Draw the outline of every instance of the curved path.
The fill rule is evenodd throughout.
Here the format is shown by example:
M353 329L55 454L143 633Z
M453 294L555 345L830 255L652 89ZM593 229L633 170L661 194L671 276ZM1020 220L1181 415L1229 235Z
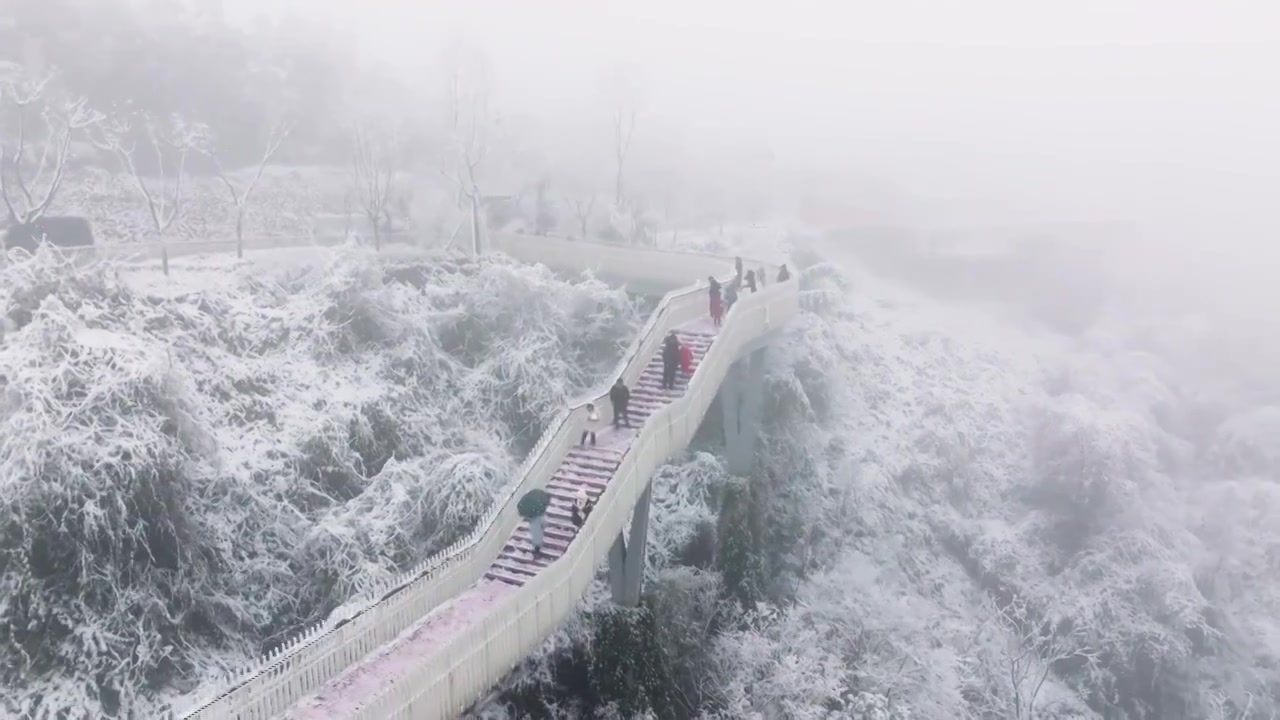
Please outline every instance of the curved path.
M632 390L632 429L600 431L596 448L579 447L587 402L594 402L605 419L612 413L605 390L580 400L554 420L521 468L471 535L389 585L349 618L320 625L230 680L218 694L183 714L182 718L256 720L278 717L441 720L461 714L558 628L593 581L602 562L620 540L656 469L687 446L737 359L761 345L798 311L798 294L795 281L770 285L739 300L718 329L707 320L706 284L696 283L665 295L608 382L619 376ZM497 248L522 260L541 262L557 270L584 270L650 287L729 273L732 259L543 238L498 236ZM516 501L531 488L546 488L554 498L546 530L547 559L536 561L531 557L527 526L515 510ZM679 377L674 391L660 388L661 340L673 330L694 350L695 367L691 377ZM598 501L585 526L576 532L568 518L569 502L580 488Z

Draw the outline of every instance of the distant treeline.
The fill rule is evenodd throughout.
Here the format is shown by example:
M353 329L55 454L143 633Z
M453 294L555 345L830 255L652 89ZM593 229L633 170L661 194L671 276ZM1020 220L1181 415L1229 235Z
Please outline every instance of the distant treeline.
M287 114L300 123L280 157L287 162L347 161L350 147L336 118L342 115L345 92L355 82L350 52L326 42L310 29L300 32L297 21L263 22L252 28L233 27L220 16L218 0L4 0L10 10L0 12L0 59L58 71L58 83L70 92L85 95L93 106L106 112L140 110L160 115L174 113L211 128L225 166L256 162L262 152L263 135L280 114Z

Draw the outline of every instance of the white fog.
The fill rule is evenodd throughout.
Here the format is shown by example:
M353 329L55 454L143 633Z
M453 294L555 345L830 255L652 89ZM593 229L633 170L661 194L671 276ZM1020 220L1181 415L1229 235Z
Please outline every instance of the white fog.
M290 718L784 720L1275 720L1280 714L1280 321L1280 3L1238 0L713 1L709 0L0 0L0 718Z

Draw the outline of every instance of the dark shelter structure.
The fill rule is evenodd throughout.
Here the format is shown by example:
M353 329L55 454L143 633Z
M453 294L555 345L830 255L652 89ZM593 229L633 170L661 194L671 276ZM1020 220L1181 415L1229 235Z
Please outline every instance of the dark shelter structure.
M5 249L22 248L34 253L41 242L46 242L54 246L67 248L92 246L94 242L91 225L86 218L73 216L61 216L57 217L44 217L29 223L17 224L9 227L5 234Z

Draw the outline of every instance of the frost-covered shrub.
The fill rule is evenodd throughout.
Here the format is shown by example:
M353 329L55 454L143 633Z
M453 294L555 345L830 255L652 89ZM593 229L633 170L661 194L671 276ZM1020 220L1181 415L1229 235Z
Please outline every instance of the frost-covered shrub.
M1213 468L1231 477L1258 475L1280 483L1280 406L1264 406L1251 409L1228 419L1211 435L1212 443L1208 450L1208 461Z
M8 337L0 350L0 372L5 379L0 436L0 533L0 647L5 648L3 682L9 689L39 677L58 676L56 703L65 707L131 715L141 711L132 697L138 688L161 686L175 674L190 670L181 647L218 638L219 632L201 620L211 609L203 593L204 577L214 569L200 547L198 523L191 509L191 466L200 461L201 449L188 432L187 389L169 373L165 354L127 335L86 328L57 297L50 297L35 309L22 331ZM53 708L33 697L6 691L7 711L33 717L53 717Z
M1276 615L1280 550L1269 410L1221 395L1196 375L1177 376L1178 359L1121 340L1104 345L1043 335L901 292L865 275L855 283L815 255L792 267L817 266L812 280L856 295L820 312L803 311L770 348L765 393L766 417L750 480L761 525L721 499L733 480L708 498L692 490L721 447L714 413L696 438L696 453L659 471L654 500L676 498L660 533L651 518L654 565L647 587L667 618L696 613L704 599L664 580L690 570L670 547L699 540L707 513L738 529L756 555L736 553L743 568L755 562L770 586L753 613L731 614L711 641L709 671L694 673L701 656L671 663L674 677L697 678L702 718L818 718L881 717L1001 720L1008 717L1073 718L1266 719L1275 714L1280 685ZM736 552L721 541L706 543L718 567ZM999 620L1015 605L1025 614L1021 626ZM1034 704L1018 694L1045 678ZM686 475L692 480L687 492L667 494Z
M649 542L646 548L647 568L654 571L663 569L678 561L696 543L707 542L703 535L707 526L714 526L719 506L727 485L733 482L720 458L705 452L694 452L686 462L664 466L657 471L652 482L652 503L649 522ZM710 554L714 557L714 538Z
M1068 554L1072 554L1135 499L1135 487L1155 465L1153 447L1137 430L1132 419L1113 412L1108 413L1080 396L1066 396L1046 407L1034 426L1033 447L1036 481L1029 489L1033 504L1060 520L1055 531L1055 542Z
M0 459L0 656L6 658L0 711L36 717L156 716L162 695L189 688L214 670L242 662L468 532L547 420L571 397L600 382L630 338L639 317L624 294L591 281L567 283L497 256L476 260L450 256L396 260L345 249L299 269L232 272L212 289L147 296L107 266L77 267L44 252L0 268L0 313L13 323L0 346Z

